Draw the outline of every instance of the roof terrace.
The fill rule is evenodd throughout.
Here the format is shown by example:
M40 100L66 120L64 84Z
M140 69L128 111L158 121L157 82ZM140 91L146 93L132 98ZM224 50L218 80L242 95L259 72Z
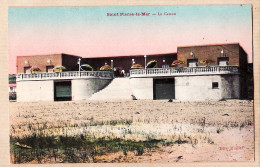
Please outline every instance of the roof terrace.
M179 76L183 76L202 75L208 75L227 74L239 74L239 67L237 66L199 66L197 67L179 67L159 68L154 68L140 69L136 69L130 70L130 77L154 77Z
M16 81L33 80L49 80L74 79L94 78L107 79L112 79L114 78L113 71L74 71L68 71L64 72L55 72L33 73L27 74L23 73L21 74L17 74L16 79Z

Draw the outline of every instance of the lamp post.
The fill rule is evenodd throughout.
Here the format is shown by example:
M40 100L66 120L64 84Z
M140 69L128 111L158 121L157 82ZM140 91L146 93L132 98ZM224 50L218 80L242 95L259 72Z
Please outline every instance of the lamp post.
M79 72L80 72L80 68L81 58L80 56L78 59L79 68Z
M190 52L190 54L192 57L193 59L195 57L193 52Z
M113 60L111 60L111 66L113 70Z
M132 67L135 63L135 60L133 58L132 61Z
M49 63L50 66L51 64L51 60L49 59L48 58L47 63Z
M146 60L147 56L145 55L144 54L145 62L145 70L146 68Z
M225 57L223 48L221 51L222 56Z
M163 61L162 68L166 68L165 61L165 59L163 59Z

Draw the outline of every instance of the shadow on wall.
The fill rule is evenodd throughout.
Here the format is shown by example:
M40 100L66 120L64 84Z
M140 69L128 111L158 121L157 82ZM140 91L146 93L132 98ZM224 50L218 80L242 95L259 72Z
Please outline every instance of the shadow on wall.
M112 79L108 82L96 92L96 93L104 89L109 85L111 84L111 82L115 79Z

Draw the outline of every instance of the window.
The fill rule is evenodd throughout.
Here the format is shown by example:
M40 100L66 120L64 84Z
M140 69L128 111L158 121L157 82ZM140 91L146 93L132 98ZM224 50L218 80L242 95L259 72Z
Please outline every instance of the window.
M212 89L218 89L219 87L219 86L218 82L212 82Z
M192 59L187 59L187 66L190 67L197 67L197 65L198 59L196 58Z
M197 63L195 62L189 62L188 67L196 67L197 65Z
M229 61L229 57L218 57L217 59L219 67L220 66L227 66Z
M54 66L52 65L50 66L46 66L46 72L53 72L53 70Z
M32 67L28 66L30 67L24 67L24 73L31 73L30 68Z
M219 66L227 66L228 64L228 62L226 61L219 61Z

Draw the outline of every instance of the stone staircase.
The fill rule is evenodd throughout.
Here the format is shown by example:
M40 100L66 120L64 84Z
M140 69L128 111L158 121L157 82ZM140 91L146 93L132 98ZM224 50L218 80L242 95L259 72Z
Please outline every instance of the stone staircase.
M128 78L114 78L110 84L103 89L98 92L94 93L89 99L90 100L132 100L132 91L130 85L130 79Z

